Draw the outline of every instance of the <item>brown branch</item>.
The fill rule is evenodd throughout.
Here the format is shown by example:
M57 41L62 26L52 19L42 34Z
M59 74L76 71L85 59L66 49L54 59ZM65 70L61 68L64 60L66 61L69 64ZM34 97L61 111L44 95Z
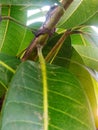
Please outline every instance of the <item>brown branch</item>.
M25 53L22 59L22 61L23 61L27 60L30 56L33 50L34 51L36 49L36 45L39 44L44 46L46 42L49 37L50 33L45 30L49 30L51 33L52 31L55 27L58 22L63 15L64 13L64 8L66 10L70 5L73 1L74 0L65 0L67 1L63 0L62 2L62 6L57 6L59 7L54 8L54 11L53 9L51 13L50 11L50 17L47 19L46 20L43 27L42 25L41 28L38 30L41 31L40 35L38 35L38 36L33 39L35 40L32 40L31 44L30 44Z
M35 37L31 42L27 49L26 50L25 54L23 55L22 60L23 61L27 60L30 56L32 52L32 50L36 49L36 45L40 44L41 45L45 44L46 41L48 37L48 34L43 34L45 35L40 35L39 37Z
M58 6L54 11L52 16L47 22L46 28L51 29L54 27L55 27L55 26L59 21L63 15L64 14L64 10L68 10L67 9L73 1L74 0L63 0L61 4L62 4L62 6Z

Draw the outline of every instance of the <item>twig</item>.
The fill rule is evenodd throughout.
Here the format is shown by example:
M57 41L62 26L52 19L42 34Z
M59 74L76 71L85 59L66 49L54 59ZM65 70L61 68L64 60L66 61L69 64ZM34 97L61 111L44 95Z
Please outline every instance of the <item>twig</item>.
M33 50L34 51L36 49L36 45L39 44L44 46L46 42L49 37L49 33L45 32L45 35L43 32L46 30L44 29L49 30L50 30L51 33L52 31L52 29L55 28L56 25L60 19L63 15L64 13L64 9L65 9L66 10L70 5L73 1L74 0L65 0L67 1L63 0L62 3L62 7L60 6L56 7L51 13L50 17L45 21L45 23L44 28L42 25L41 29L42 33L36 37L34 39L29 46L26 51L22 59L22 61L23 61L27 60L30 56ZM63 6L64 8L63 10Z
M71 30L67 30L62 36L56 44L48 54L45 59L48 63L53 56L53 59L51 60L53 60L59 51L66 38L71 34Z

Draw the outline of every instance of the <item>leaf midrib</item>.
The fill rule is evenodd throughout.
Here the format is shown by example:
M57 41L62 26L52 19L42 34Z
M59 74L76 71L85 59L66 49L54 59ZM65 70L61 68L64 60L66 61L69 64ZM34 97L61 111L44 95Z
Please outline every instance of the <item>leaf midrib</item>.
M9 25L10 20L7 20L6 26L3 39L1 45L0 52L2 48L5 40L6 38L7 33ZM11 13L11 5L9 5L8 14L9 17Z

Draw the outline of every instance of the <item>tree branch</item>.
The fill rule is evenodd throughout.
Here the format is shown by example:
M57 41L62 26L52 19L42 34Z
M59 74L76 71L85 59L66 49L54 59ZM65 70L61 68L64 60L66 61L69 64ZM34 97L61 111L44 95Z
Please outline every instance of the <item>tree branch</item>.
M22 58L22 62L23 61L27 60L30 56L33 50L34 51L36 49L36 45L39 44L43 46L44 46L46 42L49 37L50 34L55 27L58 22L63 15L64 13L64 9L66 10L70 5L73 1L74 0L63 0L61 4L62 4L62 6L58 6L51 11L48 18L38 31L40 31L39 35L37 35L34 39L33 41L32 39L32 41L26 50L26 51L23 56Z

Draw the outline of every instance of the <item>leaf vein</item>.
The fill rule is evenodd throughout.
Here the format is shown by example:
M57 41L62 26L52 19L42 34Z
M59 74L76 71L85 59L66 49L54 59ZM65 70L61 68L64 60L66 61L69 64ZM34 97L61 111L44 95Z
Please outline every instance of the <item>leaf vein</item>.
M13 73L15 73L15 70L6 64L4 62L0 61L0 64L7 69Z
M6 122L2 128L2 129L6 129L4 128L9 124L18 123L22 123L29 124L42 126L42 124L40 123L35 122L31 121L19 120L16 120L12 121Z
M22 101L18 102L19 101L9 101L6 105L6 109L8 106L9 105L10 105L14 103L17 104L21 104L19 105L23 104L35 107L42 109L43 109L43 106L40 106L35 104Z
M36 89L31 89L27 87L24 86L23 88L22 86L20 87L29 91L31 91L35 93L37 93L41 95L43 94L39 91L34 90Z
M49 92L59 95L68 99L84 107L82 103L78 101L77 100L70 97L61 93L56 92L51 90L49 90ZM85 108L87 109L86 106Z
M92 60L96 62L98 62L98 60L90 57L88 56L84 56L86 55L81 54L82 57Z
M54 128L58 130L65 130L63 129L62 129L50 123L49 125Z
M74 120L87 127L87 128L91 128L89 126L82 121L80 120L76 117L66 112L60 110L52 107L50 105L49 108L53 110L61 113L69 117Z
M1 48L0 51L2 49L6 36L9 24L9 20L8 19L6 26L4 34L4 37L1 44ZM11 4L8 11L8 16L10 16L11 10Z
M59 79L55 80L57 79L47 78L48 80L58 82L64 83L66 85L70 85L71 86L79 89L81 90L83 89L70 82L66 81L58 80Z

